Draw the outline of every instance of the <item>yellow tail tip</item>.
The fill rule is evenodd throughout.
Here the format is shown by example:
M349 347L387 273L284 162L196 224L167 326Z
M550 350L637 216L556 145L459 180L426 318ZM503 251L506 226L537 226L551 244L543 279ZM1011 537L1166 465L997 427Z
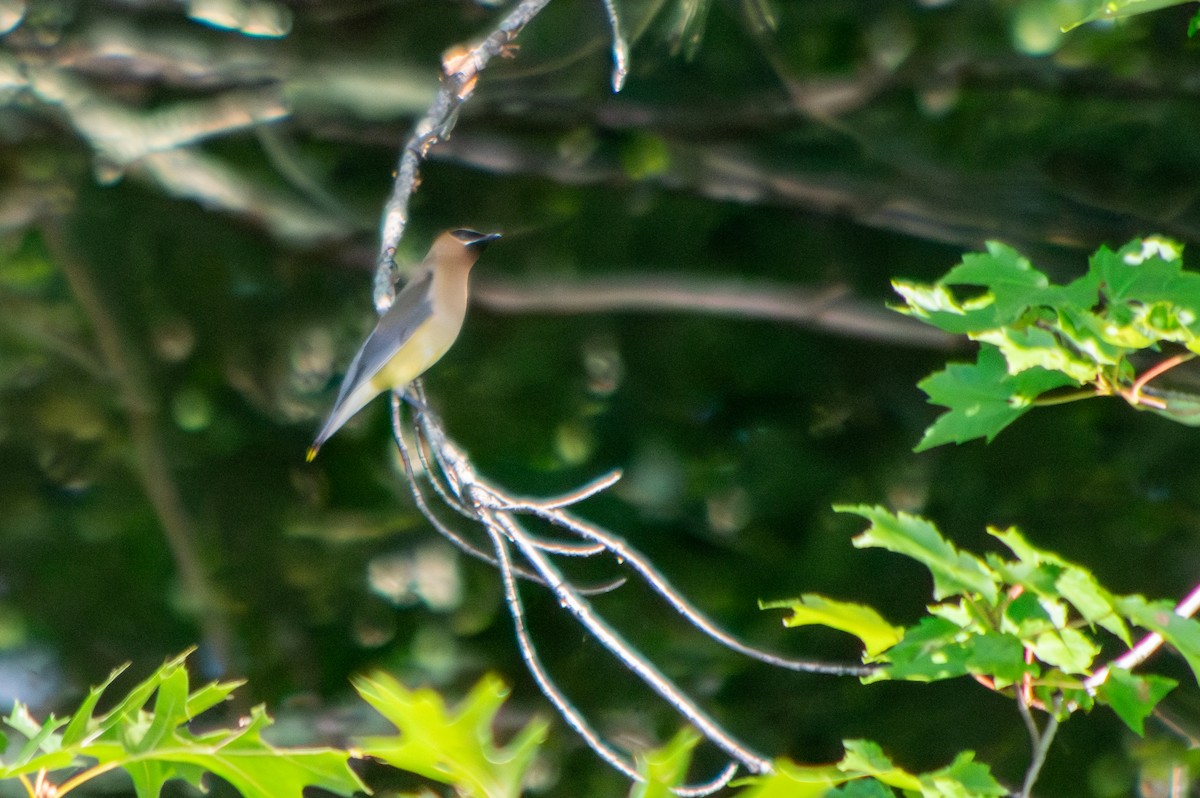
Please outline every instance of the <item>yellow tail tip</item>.
M319 446L314 444L307 449L305 460L310 463L314 460L317 455L319 450Z

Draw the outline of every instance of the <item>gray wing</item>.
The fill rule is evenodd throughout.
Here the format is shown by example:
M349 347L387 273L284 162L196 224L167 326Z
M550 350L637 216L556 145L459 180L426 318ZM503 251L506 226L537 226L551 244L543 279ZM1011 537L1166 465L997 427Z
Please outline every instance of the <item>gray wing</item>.
M427 271L408 282L397 296L392 305L380 320L349 366L335 405L339 406L353 388L374 376L411 337L418 328L433 315L431 284L433 279L433 271Z

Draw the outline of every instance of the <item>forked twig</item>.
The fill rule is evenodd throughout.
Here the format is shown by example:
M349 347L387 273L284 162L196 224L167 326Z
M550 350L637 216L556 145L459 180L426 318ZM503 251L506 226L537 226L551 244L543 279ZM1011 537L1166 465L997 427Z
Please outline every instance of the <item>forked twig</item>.
M672 586L647 558L618 536L570 513L567 508L613 485L621 474L612 472L568 494L546 500L514 496L479 475L465 453L449 439L417 383L411 402L414 435L423 470L419 473L406 443L402 397L393 394L393 431L419 508L444 535L448 525L434 514L419 484L426 481L454 508L480 526L490 542L491 554L451 529L451 543L499 568L521 655L539 688L567 722L602 759L630 779L642 779L630 757L603 739L548 675L530 635L517 583L518 576L546 586L592 637L731 759L712 781L675 790L685 798L707 795L723 787L741 766L752 773L770 773L773 763L734 738L603 618L553 560L554 556L595 556L603 553L626 565L696 629L724 646L770 664L794 670L851 675L867 674L871 667L792 659L755 649L722 630ZM567 532L576 540L568 543L547 540L523 525L520 515L530 516Z
M441 535L462 552L474 558L503 569L502 562L466 539L433 512L424 493L407 444L401 432L402 424L400 413L401 401L397 395L392 396L392 416L394 435L401 461L406 473L415 502L419 510ZM434 472L429 470L428 465L420 446L416 448L425 473L438 494L443 500L468 517L473 517L467 510L456 503L438 482ZM584 595L594 595L609 592L624 584L625 578L619 577L601 585L580 589ZM518 566L509 566L510 575L541 584L545 583L538 575Z

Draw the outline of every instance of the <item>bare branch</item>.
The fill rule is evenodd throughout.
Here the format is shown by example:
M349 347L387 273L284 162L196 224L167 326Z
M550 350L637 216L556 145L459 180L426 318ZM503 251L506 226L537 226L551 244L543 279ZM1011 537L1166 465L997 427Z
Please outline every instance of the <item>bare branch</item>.
M727 732L651 662L630 644L579 595L542 551L525 539L510 517L496 511L485 511L490 524L496 524L537 572L542 575L562 606L576 618L586 630L625 666L701 732L704 736L754 773L768 773L773 769L770 761L755 753Z
M381 314L389 308L394 298L395 279L393 257L408 221L408 203L417 186L419 166L432 145L449 137L454 125L458 108L470 97L479 74L493 57L506 52L523 28L548 4L549 0L522 0L488 37L475 46L445 58L443 65L444 74L441 89L426 114L417 123L402 150L390 196L384 206L380 227L380 243L376 261L374 300L377 311Z
M1049 711L1049 717L1045 726L1038 735L1032 738L1034 742L1032 759L1023 782L1020 798L1030 798L1035 783L1045 762L1050 747L1058 730L1059 722L1058 716L1062 709L1063 703L1063 697L1061 693L1056 695Z
M611 81L614 92L620 92L623 87L628 74L629 46L621 31L621 26L615 0L602 0L607 14L611 30L613 66Z
M882 307L878 302L867 302L849 295L845 286L808 289L732 280L700 280L682 275L669 277L520 281L482 279L472 292L472 300L493 311L513 313L611 313L624 311L705 313L738 317L782 321L854 338L885 341L892 344L949 350L960 347L963 340Z
M712 639L733 650L760 661L790 670L838 675L866 675L878 670L876 666L858 665L786 658L751 647L725 632L690 602L639 552L618 536L560 510L551 510L540 514L548 520L569 529L586 538L599 541L620 561L628 565L679 614Z
M436 530L459 550L471 557L498 567L502 565L499 561L472 543L443 521L431 508L422 490L420 480L403 434L403 422L401 412L402 401L398 394L392 393L391 416L394 438L417 508ZM469 517L474 518L461 504L444 492L434 472L429 471L423 453L421 459L424 472L440 497L448 504ZM604 583L579 590L584 595L595 595L609 592L624 584L626 580L621 576ZM545 584L541 577L523 568L513 565L510 569L514 575L539 584ZM599 548L593 545L585 548L591 552ZM419 445L417 451L422 451Z
M585 743L605 761L628 778L637 781L642 780L635 768L602 739L578 710L561 692L545 670L528 633L523 608L513 575L513 568L507 542L503 535L489 525L485 525L492 540L500 567L506 600L514 625L519 649L529 671L542 692L568 724L573 729L584 739Z
M542 500L515 497L478 475L466 454L448 438L436 415L429 409L419 385L414 387L413 412L415 433L431 453L429 458L422 457L427 477L436 484L443 482L447 501L479 523L491 541L494 556L486 558L499 568L522 656L542 692L598 756L631 779L636 772L628 760L597 733L548 676L529 635L515 579L523 574L513 560L513 546L537 581L549 588L563 607L623 665L731 758L733 764L711 781L676 790L683 797L708 795L728 782L739 764L753 773L770 773L773 764L734 738L603 618L550 558L555 555L593 556L602 552L629 566L677 612L707 636L731 649L776 666L795 670L859 676L872 671L872 667L790 659L752 648L719 628L677 591L647 559L618 536L582 520L563 509L615 483L620 474L616 471L564 496ZM572 533L586 543L560 544L534 535L514 516L525 513ZM393 396L393 421L398 445L404 447L399 396ZM403 456L410 479L418 477L407 451ZM421 511L433 515L427 506Z

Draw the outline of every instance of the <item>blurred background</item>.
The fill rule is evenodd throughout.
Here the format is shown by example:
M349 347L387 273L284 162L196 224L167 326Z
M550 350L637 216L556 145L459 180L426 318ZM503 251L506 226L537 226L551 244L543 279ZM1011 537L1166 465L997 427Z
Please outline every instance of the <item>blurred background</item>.
M857 659L854 641L825 630L787 630L756 602L814 592L877 605L893 623L912 623L931 596L927 573L904 559L850 546L862 522L830 511L832 502L878 503L931 517L959 546L989 549L985 525L1018 524L1034 542L1085 564L1112 590L1178 598L1200 574L1200 476L1196 432L1104 399L1032 413L992 443L910 452L935 413L914 383L967 348L908 325L888 308L891 277L932 280L990 237L1012 244L1059 280L1081 273L1090 250L1153 232L1192 242L1200 235L1200 44L1186 36L1192 6L1060 32L1096 4L1077 1L616 0L632 50L628 85L612 94L609 22L600 0L553 0L481 78L450 140L431 149L396 261L410 264L449 226L504 232L473 272L478 295L457 345L427 376L430 402L484 474L519 493L555 495L616 467L625 479L579 511L630 540L725 628L758 645L798 656ZM306 465L303 454L332 400L343 369L374 321L370 291L379 217L402 141L437 92L442 51L490 32L505 8L482 0L0 0L0 698L63 712L122 661L138 676L194 643L197 678L249 677L241 701L268 704L284 742L339 743L376 723L354 698L347 677L375 666L457 697L489 669L515 686L504 716L515 725L550 710L521 665L495 571L455 555L414 508L390 438L386 400L375 401ZM969 747L1009 785L1021 781L1030 751L1014 704L971 683L873 685L775 670L710 645L634 583L597 599L598 608L734 732L760 750L813 764L838 759L842 737L874 738L908 770L938 768ZM533 632L560 686L614 738L633 746L661 743L680 725L533 585L526 587ZM1063 727L1038 788L1041 795L1153 795L1160 752L1177 737L1153 722L1142 741L1104 710ZM627 786L557 722L532 791L550 795L623 795ZM793 319L704 311L701 296L797 307ZM633 286L686 299L670 308L630 307L603 289ZM1186 729L1196 728L1197 691L1179 688L1166 707ZM574 573L583 581L615 577L619 566L587 563Z

